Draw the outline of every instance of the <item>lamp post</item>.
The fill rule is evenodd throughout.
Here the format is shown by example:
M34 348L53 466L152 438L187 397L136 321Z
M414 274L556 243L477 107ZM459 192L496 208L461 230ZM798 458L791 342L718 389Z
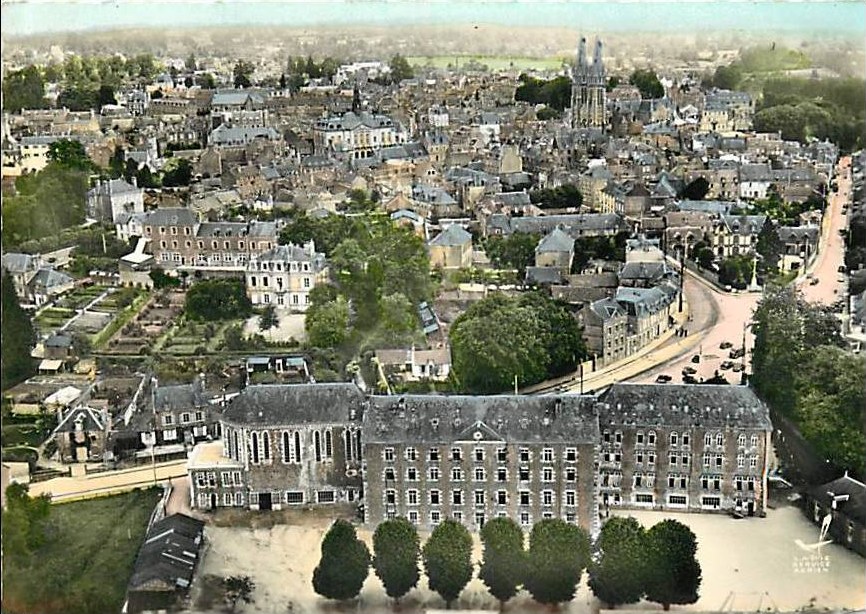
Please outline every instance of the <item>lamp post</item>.
M685 248L683 244L680 244L679 248L680 256L680 272L679 287L678 308L678 312L681 313L683 312L683 303L684 281L685 255Z

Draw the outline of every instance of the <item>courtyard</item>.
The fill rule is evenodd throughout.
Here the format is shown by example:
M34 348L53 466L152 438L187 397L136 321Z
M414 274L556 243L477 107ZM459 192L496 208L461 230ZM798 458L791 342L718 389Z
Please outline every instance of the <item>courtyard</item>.
M841 546L830 544L817 551L807 551L799 546L817 543L818 531L794 505L769 510L766 519L751 518L736 520L724 515L702 514L677 514L648 511L622 511L623 515L633 515L647 527L670 516L690 526L696 535L703 576L699 602L688 606L674 606L677 611L789 611L807 608L863 608L866 603L866 588L863 581L864 560ZM311 578L319 559L321 539L336 513L291 511L266 514L238 512L236 517L219 516L206 527L207 550L193 586L193 612L204 612L213 604L203 599L202 585L212 585L214 576L249 575L255 583L254 601L240 611L263 613L310 613L334 611L334 606L313 593ZM368 612L390 611L391 606L378 579L371 570L354 610ZM428 589L423 575L418 587L402 599L402 612L415 612L444 607L444 602ZM478 578L472 579L455 607L459 609L499 609ZM585 573L575 599L561 609L566 612L581 613L598 612L599 604L587 589ZM509 602L506 610L540 612L547 611L531 600L525 591ZM639 603L627 609L662 610L657 604ZM478 563L482 552L476 537L473 559ZM371 531L359 530L359 535L371 546Z

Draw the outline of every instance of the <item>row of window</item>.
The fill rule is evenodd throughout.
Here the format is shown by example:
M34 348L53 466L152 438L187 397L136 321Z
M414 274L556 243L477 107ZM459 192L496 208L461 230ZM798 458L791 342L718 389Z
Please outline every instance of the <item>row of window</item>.
M213 471L208 472L198 472L195 476L195 480L197 488L215 488L218 486L217 479L217 473ZM223 487L242 486L242 476L240 471L225 471L221 473L220 485Z
M687 432L680 433L676 431L672 431L669 435L669 442L670 446L683 446L688 447L690 444L690 434ZM636 432L636 444L641 445L656 446L656 435L655 431L650 431L646 434L642 431ZM725 438L721 432L711 433L707 432L704 437L704 443L706 447L714 445L718 447L724 446ZM604 431L602 437L604 443L610 443L621 444L623 440L623 435L622 431L616 431L612 433L609 431ZM747 436L742 433L737 436L737 444L739 448L746 448ZM748 439L749 447L755 449L758 445L758 434L752 434Z
M271 434L267 431L258 432L253 430L247 442L247 450L251 464L268 464L272 463ZM299 431L281 431L279 438L280 461L285 464L301 464L303 453L302 436ZM314 460L318 462L333 459L333 445L331 429L313 431L312 438ZM232 432L234 453L237 454L237 432Z
M482 490L473 491L473 504L477 506L483 506L487 504L488 500L495 505L507 505L509 501L509 492L503 489L492 493ZM445 501L441 490L431 489L426 492L426 502L431 505L441 505ZM539 493L539 500L541 505L548 506L554 505L556 501L556 492L552 490L544 490ZM419 505L421 501L421 492L417 489L407 489L405 493L406 505ZM450 504L455 506L464 505L467 500L462 489L450 490ZM523 506L532 505L532 492L528 490L519 490L517 494L517 504ZM576 490L567 490L562 493L563 504L567 506L576 506L578 498ZM386 505L396 505L398 494L397 489L386 489L383 493L383 500Z
M264 289L270 287L269 276L262 276L261 281L261 285ZM256 288L258 283L256 275L248 276L249 285ZM303 277L303 288L311 288L311 279L308 277ZM282 277L275 278L278 289L282 289L284 281Z
M234 493L226 492L221 497L215 493L199 493L197 499L199 508L204 509L211 509L219 506L226 507L243 507L245 500L244 494L239 492Z
M543 448L540 456L541 462L555 462L555 452L553 448ZM477 447L472 451L471 458L478 462L484 462L488 451L484 448ZM404 451L404 459L410 461L418 461L419 453L415 447L407 447ZM465 458L463 449L459 447L452 447L450 451L450 460L455 461L461 461ZM566 448L563 459L566 462L576 462L578 457L577 448ZM427 452L427 461L432 462L437 462L441 460L440 448L430 448ZM495 450L495 457L498 462L506 462L508 458L508 450L504 446ZM519 449L518 455L521 462L530 462L532 457L532 451L525 447ZM393 462L396 457L395 448L387 447L383 449L383 459L387 462Z
M262 272L273 271L281 272L284 270L288 272L306 271L310 270L310 262L299 262L291 261L284 267L283 262L265 261L256 261L251 263L251 270L256 271L264 271ZM254 247L254 243L251 243L251 248Z
M542 482L554 482L556 478L556 471L551 467L543 467L537 472ZM504 467L499 467L494 471L489 472L491 478L498 482L507 482L509 473L508 469ZM480 482L488 481L488 470L483 467L475 467L469 474L473 476L473 481ZM421 471L415 467L407 467L404 474L406 482L415 482L420 480ZM450 473L451 481L465 481L467 473L462 467L452 467ZM428 481L437 481L443 476L439 466L433 466L428 468L426 473ZM564 481L577 482L577 467L566 467L563 472ZM532 473L529 467L518 467L517 475L518 481L530 481ZM396 481L396 470L392 467L386 467L383 471L383 479L387 482Z
M197 411L193 413L187 412L180 413L180 424L187 424L191 422L199 422L204 421L204 411ZM165 414L162 419L163 425L168 426L175 424L175 417L171 414Z
M533 519L531 514L526 511L521 511L518 516L521 527L528 527L532 526ZM438 510L433 510L429 512L429 521L432 526L436 526L442 522L443 516L442 512ZM420 513L414 509L407 512L407 518L409 522L416 525L420 524ZM484 524L486 520L486 515L482 512L474 512L474 523L480 529ZM456 510L451 512L451 518L457 522L464 523L464 512ZM573 524L577 522L577 516L576 512L566 512L564 519L568 523ZM551 519L555 518L555 513L548 511L542 512L542 519ZM388 519L392 519L396 517L396 511L389 511L385 513ZM496 512L496 517L503 518L507 517L507 512Z

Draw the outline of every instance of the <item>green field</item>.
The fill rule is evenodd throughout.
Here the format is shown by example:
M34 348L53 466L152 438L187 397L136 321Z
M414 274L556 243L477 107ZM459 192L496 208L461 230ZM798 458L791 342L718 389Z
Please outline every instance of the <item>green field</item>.
M406 58L412 66L432 66L438 68L464 66L470 62L476 62L486 66L492 71L513 69L522 70L530 69L547 70L558 70L566 60L562 58L546 58L495 56L465 55L457 56L414 56Z
M3 613L78 614L119 612L125 599L126 588L150 516L161 495L161 491L150 489L110 497L51 506L45 544L23 562L6 556L2 570L3 586L2 609Z

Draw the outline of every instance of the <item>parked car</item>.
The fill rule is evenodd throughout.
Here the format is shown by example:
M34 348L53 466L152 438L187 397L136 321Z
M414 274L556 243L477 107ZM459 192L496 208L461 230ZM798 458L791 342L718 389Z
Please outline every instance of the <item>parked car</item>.
M837 272L841 273L845 273L846 271L847 270L845 265L843 264L838 267Z
M729 358L733 359L737 359L742 357L745 353L743 348L733 348L729 353Z
M696 384L698 383L696 379L693 376L689 375L684 375L683 378L683 382L686 384Z
M728 349L732 347L733 345L731 342L727 341L723 341L720 345L720 349Z
M722 362L720 366L722 370L727 370L731 369L734 365L735 364L731 361L730 360Z
M817 278L812 278L809 283L809 285L813 286L818 284L819 283L819 279Z
M738 373L743 371L743 365L740 363L735 363L732 368L732 371Z
M700 363L700 355L696 354L691 358L691 362L696 364Z
M665 374L659 374L654 382L659 383L667 383L671 381L672 379L673 378L669 375Z
M685 375L694 375L697 371L696 369L690 366L687 366L682 369L682 374Z

